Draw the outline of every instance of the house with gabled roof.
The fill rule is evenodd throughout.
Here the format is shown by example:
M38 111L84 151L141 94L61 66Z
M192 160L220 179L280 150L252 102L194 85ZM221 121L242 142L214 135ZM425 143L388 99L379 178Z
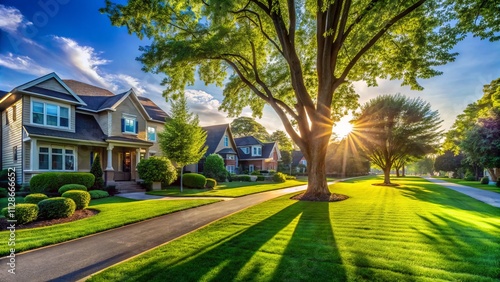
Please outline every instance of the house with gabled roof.
M186 167L186 171L198 172L202 173L204 168L204 163L205 159L208 155L216 153L220 155L224 159L224 163L227 171L231 173L237 173L239 161L236 144L232 135L231 129L229 124L218 124L220 125L215 125L203 127L203 128L207 133L207 138L205 143L208 148L206 153L204 157L196 164L191 165Z
M62 80L54 72L21 85L8 92L0 92L0 107L2 168L15 168L17 173L16 182L27 183L33 175L49 171L73 171L88 172L96 155L101 155L101 164L105 172L105 180L108 186L118 181L128 181L139 180L135 167L141 158L161 153L157 140L157 133L163 130L163 125L168 115L148 98L138 96L132 89L116 95L105 89L73 80Z
M235 138L235 142L238 148L239 160L242 171L246 171L251 172L259 170L277 170L278 166L278 163L281 159L281 154L277 142L271 142L265 143L261 142L256 138L252 136L247 136L245 137Z
M292 151L292 167L295 167L296 171L297 172L304 173L306 170L307 166L307 162L303 154L300 150L294 150L296 151Z

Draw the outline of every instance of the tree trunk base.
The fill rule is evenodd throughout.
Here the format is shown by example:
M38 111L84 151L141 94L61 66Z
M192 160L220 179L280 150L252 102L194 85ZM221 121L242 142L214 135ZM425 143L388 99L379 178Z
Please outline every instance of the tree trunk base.
M303 193L292 197L290 198L294 200L305 201L326 202L333 202L342 201L348 199L349 197L345 195L333 193L325 195L325 194L320 195L316 195L309 193Z

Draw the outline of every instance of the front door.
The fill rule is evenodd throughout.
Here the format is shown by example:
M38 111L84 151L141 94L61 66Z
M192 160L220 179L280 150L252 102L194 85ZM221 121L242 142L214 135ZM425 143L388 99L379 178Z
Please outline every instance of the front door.
M117 159L117 164L118 164L117 168L115 172L115 181L130 181L131 179L131 173L132 155L130 151L125 150L123 151L118 152Z

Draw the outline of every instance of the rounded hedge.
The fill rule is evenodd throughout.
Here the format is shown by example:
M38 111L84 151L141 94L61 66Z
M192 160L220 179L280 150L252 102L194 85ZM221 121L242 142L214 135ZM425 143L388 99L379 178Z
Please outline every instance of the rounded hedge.
M91 188L95 181L95 177L91 173L75 172L48 172L33 176L30 181L30 191L33 193L56 193L61 186L68 184L79 184L83 185L87 188Z
M97 199L102 198L109 197L109 193L107 191L99 190L92 190L88 192L90 195L92 200L93 199Z
M54 197L56 198L51 198L43 200L38 203L39 213L39 218L47 219L51 219L62 218L71 216L75 212L76 206L75 202L72 199L63 197Z
M177 171L172 164L170 160L164 157L149 157L151 158L141 160L137 166L137 170L140 178L144 180L144 182L150 184L154 182L159 182L166 183L167 185L172 183L176 180L177 176Z
M62 194L62 197L68 198L73 200L75 202L76 206L76 210L85 209L89 205L91 198L91 196L87 191L71 190Z
M3 208L1 212L7 219L13 219L17 220L17 223L22 224L28 223L36 220L38 216L39 210L38 206L36 204L26 203L24 204L17 204L15 207L15 211L11 213L9 213L9 212L8 208ZM12 217L8 214L13 214L15 216L13 217Z
M41 201L49 198L48 197L48 196L44 194L40 193L33 193L35 194L30 194L25 197L24 199L25 203L34 204L36 205L37 204Z
M214 179L210 178L206 178L206 185L205 183L206 188L212 189L216 187L217 185L217 181Z
M85 185L77 184L67 184L62 186L58 189L58 193L62 195L64 193L71 190L87 191L87 187L83 186Z
M489 177L486 176L481 179L481 184L489 184Z
M280 172L279 172L275 174L274 173L273 180L273 181L278 183L282 183L286 182L286 175Z
M183 174L183 185L187 187L194 188L204 188L206 183L206 177L200 174L194 173L187 173Z
M476 179L474 175L472 173L468 172L465 175L464 180L469 181L475 181Z
M8 196L8 192L6 188L0 188L0 198L3 198Z
M228 172L226 170L223 158L218 154L213 153L215 154L212 154L208 155L204 163L204 168L203 173L206 177L215 179L220 182L224 182L226 180Z

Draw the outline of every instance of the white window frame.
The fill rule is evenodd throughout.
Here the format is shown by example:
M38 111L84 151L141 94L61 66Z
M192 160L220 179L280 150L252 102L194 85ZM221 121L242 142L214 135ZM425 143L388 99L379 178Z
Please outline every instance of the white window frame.
M147 138L148 141L156 142L157 138L156 127L148 126L147 129L147 134L146 132ZM154 134L154 138L152 139L151 140L149 135L150 133L150 129L152 129Z
M229 146L229 137L226 135L224 135L224 146L227 147Z
M230 173L235 173L235 165L227 165L226 168L226 170Z
M235 155L231 154L227 154L226 156L226 160L235 160Z
M249 173L252 173L255 169L254 165L252 164L250 165L249 166Z
M45 101L37 99L33 99L31 100L30 111L30 120L31 124L35 125L55 128L70 129L71 121L71 106L58 103L50 101L50 102ZM53 106L57 107L57 116L56 114L57 124L55 125L48 125L47 122L47 105ZM35 123L33 117L34 119L34 105L35 103L39 103L43 105L43 119L42 123ZM68 110L68 115L67 117L68 121L68 125L66 126L61 126L61 108L64 108Z
M249 147L242 147L241 149L245 154L249 154Z
M77 154L76 147L69 146L49 145L39 145L37 148L38 155L37 156L37 166L38 170L45 171L77 171ZM62 157L62 169L54 169L52 166L52 156L54 155L53 150L54 149L61 149L62 151L61 155ZM42 153L48 155L48 167L47 169L43 168L40 168L40 150L41 148L45 148L49 149L47 153ZM72 170L66 169L66 157L68 156L73 156L73 168ZM66 154L66 150L72 150L73 154Z
M260 146L252 146L252 156L262 156L262 147Z
M124 122L123 134L124 133L128 134L132 134L136 135L136 124L137 118L135 116L131 116L125 115L123 116ZM133 126L132 131L128 131L127 128L127 120L131 120Z

